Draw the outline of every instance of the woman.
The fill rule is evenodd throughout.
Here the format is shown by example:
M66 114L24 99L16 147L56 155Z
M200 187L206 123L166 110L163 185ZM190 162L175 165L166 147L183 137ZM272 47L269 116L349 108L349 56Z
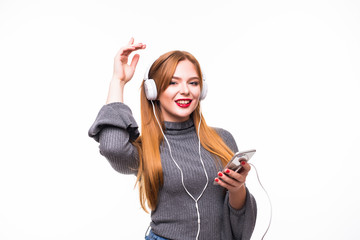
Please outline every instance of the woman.
M250 239L255 225L256 217L256 201L245 186L245 180L251 166L242 161L243 169L239 174L228 169L222 172L223 167L238 150L235 141L230 133L220 128L212 128L207 125L200 111L200 100L206 96L206 89L199 63L191 54L181 51L173 51L160 56L151 66L141 86L141 135L139 136L138 127L129 107L123 103L123 90L126 83L131 80L140 56L136 54L128 65L128 57L133 52L147 47L141 43L135 44L133 37L127 45L120 49L114 60L114 71L110 86L106 105L102 107L94 123L89 130L89 135L100 143L100 153L105 156L116 171L125 174L136 174L139 187L141 205L146 212L146 203L151 211L151 232L145 239L202 239L211 240Z

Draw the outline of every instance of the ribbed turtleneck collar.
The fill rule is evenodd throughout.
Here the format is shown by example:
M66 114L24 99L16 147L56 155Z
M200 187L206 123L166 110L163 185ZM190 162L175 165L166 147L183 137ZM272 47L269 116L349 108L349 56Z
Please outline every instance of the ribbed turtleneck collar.
M192 119L190 117L190 119L184 122L170 122L164 121L165 127L165 133L168 134L172 135L173 134L177 134L184 133L189 131L193 131L194 127L194 124Z

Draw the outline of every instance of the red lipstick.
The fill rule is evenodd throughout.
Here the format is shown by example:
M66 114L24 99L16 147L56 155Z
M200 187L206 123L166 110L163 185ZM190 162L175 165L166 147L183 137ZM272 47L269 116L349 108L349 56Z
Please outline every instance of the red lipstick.
M185 108L189 107L192 101L191 99L179 99L174 102L180 107Z

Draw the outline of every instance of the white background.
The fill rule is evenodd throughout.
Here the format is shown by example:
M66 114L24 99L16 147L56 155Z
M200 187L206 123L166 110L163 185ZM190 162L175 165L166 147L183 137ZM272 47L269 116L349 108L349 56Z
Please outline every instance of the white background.
M174 49L187 50L197 57L206 73L209 89L208 97L203 103L203 113L209 125L221 127L232 132L241 150L256 148L257 152L251 162L257 166L262 182L270 194L273 205L273 222L266 239L359 239L360 201L359 191L360 129L359 125L360 79L360 2L354 0L322 1L318 0L304 1L227 1L114 1L9 1L0 0L0 93L1 115L0 186L0 240L22 239L53 240L71 239L142 239L149 222L149 216L140 209L134 176L119 175L98 152L98 144L86 135L101 106L105 103L115 52L133 36L137 42L147 43L148 48L143 50L134 79L126 86L125 99L139 123L139 88L144 71L160 54ZM258 222L252 239L260 239L269 221L269 204L253 169L248 178L248 186L258 200Z

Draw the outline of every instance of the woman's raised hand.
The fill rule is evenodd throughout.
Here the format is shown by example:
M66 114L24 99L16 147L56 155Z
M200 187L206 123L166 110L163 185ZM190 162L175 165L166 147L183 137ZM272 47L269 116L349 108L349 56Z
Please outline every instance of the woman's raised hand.
M115 102L124 102L123 94L125 85L133 76L139 59L139 55L135 54L132 59L130 65L128 63L129 55L134 51L146 48L146 45L141 43L134 44L134 40L135 39L131 38L127 46L124 47L119 50L114 59L114 70L109 89L107 100L106 102L107 104Z
M139 58L139 54L135 54L132 59L130 65L128 64L129 56L133 51L135 51L146 48L146 44L138 43L134 44L134 38L131 38L128 44L120 49L117 53L114 59L114 70L112 80L118 80L120 81L124 84L128 82L133 77Z

